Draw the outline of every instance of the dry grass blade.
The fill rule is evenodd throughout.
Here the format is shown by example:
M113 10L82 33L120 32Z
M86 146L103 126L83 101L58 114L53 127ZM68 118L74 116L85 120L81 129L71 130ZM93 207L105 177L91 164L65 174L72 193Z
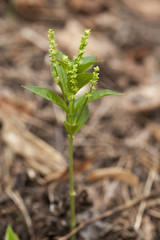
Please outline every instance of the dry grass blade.
M31 42L38 47L43 51L47 51L48 49L48 41L43 37L35 31L33 29L29 28L24 28L21 30L21 34L24 39L26 39Z
M126 183L134 187L138 185L138 180L137 176L130 172L129 170L121 168L115 167L109 167L111 168L107 168L97 169L93 171L93 172L88 175L88 180L94 181L95 180L99 180L105 178L110 178L117 179Z
M134 227L136 231L138 231L140 227L142 220L143 214L146 207L147 202L146 201L142 201L140 204L138 211L138 212L135 223ZM152 185L154 181L156 174L157 173L153 170L150 170L146 183L144 190L144 193L149 193L151 191Z
M27 227L30 234L33 234L32 223L32 221L30 217L26 207L23 200L20 195L19 192L15 191L11 190L13 189L6 188L6 190L5 190L7 194L13 201L20 210L26 222Z
M160 214L159 209L153 210L155 209L150 209L148 212L150 216L152 216L156 218L160 219Z

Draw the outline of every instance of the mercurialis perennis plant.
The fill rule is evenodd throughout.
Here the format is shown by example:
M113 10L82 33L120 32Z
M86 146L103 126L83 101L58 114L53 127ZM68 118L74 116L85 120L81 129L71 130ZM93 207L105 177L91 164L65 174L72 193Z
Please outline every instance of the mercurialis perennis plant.
M69 169L70 199L70 226L72 231L75 227L76 223L75 216L75 198L74 183L73 160L73 137L76 132L80 130L87 120L89 115L88 103L105 96L114 95L121 95L121 93L105 89L101 90L96 90L96 86L99 79L99 67L97 66L93 68L93 72L88 72L88 70L92 68L94 64L99 62L95 60L95 56L83 56L85 52L85 49L88 43L88 39L90 34L90 29L86 29L83 36L81 37L81 41L78 50L78 54L71 60L64 54L56 48L55 38L54 31L50 28L48 32L49 44L49 54L51 65L51 71L53 79L59 86L63 94L60 96L52 90L46 88L34 86L23 86L27 89L58 105L62 109L66 112L66 119L64 123L69 139ZM77 98L78 91L88 83L88 90L84 94ZM74 235L71 240L75 239Z

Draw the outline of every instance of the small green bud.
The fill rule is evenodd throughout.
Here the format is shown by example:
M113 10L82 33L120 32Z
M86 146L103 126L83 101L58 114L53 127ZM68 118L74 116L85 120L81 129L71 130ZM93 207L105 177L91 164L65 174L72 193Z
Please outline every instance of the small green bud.
M57 78L56 76L54 80L58 85L60 81L60 78L57 76Z
M89 88L91 89L87 92L86 91L86 96L89 97L91 96L91 94L95 89L95 85L97 84L99 77L99 70L100 70L98 66L94 67L93 75L93 79L89 81L92 83L91 84Z
M89 37L91 30L92 29L85 29L84 34Z
M62 59L65 63L69 63L69 59L68 56L64 55L63 55Z
M76 99L76 96L74 95L70 95L69 97L69 101L72 101Z
M94 67L94 71L97 72L99 72L100 69L99 66L95 66L97 67Z
M93 85L91 85L90 88L91 91L94 91L95 90L95 86Z
M92 95L90 91L87 91L85 94L87 98L91 97Z

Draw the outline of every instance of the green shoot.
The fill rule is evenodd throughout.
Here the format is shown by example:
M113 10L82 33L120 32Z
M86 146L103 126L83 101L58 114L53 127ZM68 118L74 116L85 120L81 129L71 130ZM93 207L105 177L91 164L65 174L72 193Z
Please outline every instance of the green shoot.
M5 235L5 239L3 240L19 240L18 236L16 235L12 229L13 228L9 225L8 225Z
M33 86L23 86L24 88L29 90L56 104L65 111L66 115L66 119L64 123L69 139L69 172L70 196L70 227L71 231L75 228L76 224L75 213L75 197L74 182L73 159L73 144L74 134L81 129L88 119L89 115L88 103L105 96L114 95L122 95L120 93L105 89L101 90L96 90L96 85L99 79L99 70L100 70L98 66L94 67L92 73L87 72L96 63L95 56L90 56L84 57L85 49L88 43L88 39L90 34L90 29L86 29L83 36L82 36L77 56L71 60L63 53L56 49L57 45L55 42L54 30L49 29L48 33L50 47L49 50L49 54L51 65L51 71L53 79L59 86L62 92L62 96L60 96L51 90L46 88ZM79 90L87 84L90 86L87 92L78 98L77 99L77 94ZM70 239L74 240L75 236Z

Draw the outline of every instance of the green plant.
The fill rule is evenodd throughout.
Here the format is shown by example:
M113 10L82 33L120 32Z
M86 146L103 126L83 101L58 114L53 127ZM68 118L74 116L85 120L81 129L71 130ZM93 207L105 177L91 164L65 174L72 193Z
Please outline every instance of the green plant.
M8 224L7 229L5 235L5 239L3 240L19 240L18 236L16 235L12 229L13 228L9 225Z
M88 103L105 96L114 95L120 95L122 94L109 90L105 89L101 90L95 90L95 87L98 81L99 77L99 66L94 67L93 73L87 72L93 65L99 61L95 61L95 56L91 56L83 57L84 52L85 54L85 49L88 43L87 39L89 38L90 33L90 29L86 29L83 36L82 36L80 45L78 49L78 55L71 60L64 54L60 51L56 49L57 44L55 42L54 38L55 38L53 29L49 29L49 43L50 45L49 54L51 65L51 70L52 76L54 80L59 86L62 92L62 97L57 94L50 89L34 86L22 86L31 91L56 104L64 110L66 114L66 120L64 123L69 139L69 167L70 201L70 226L72 231L75 227L76 223L75 218L75 197L74 184L73 161L73 137L76 132L80 130L87 120L89 115ZM77 94L80 89L86 85L86 84L90 84L89 89L86 93L81 96L77 98ZM73 235L72 240L75 239Z

